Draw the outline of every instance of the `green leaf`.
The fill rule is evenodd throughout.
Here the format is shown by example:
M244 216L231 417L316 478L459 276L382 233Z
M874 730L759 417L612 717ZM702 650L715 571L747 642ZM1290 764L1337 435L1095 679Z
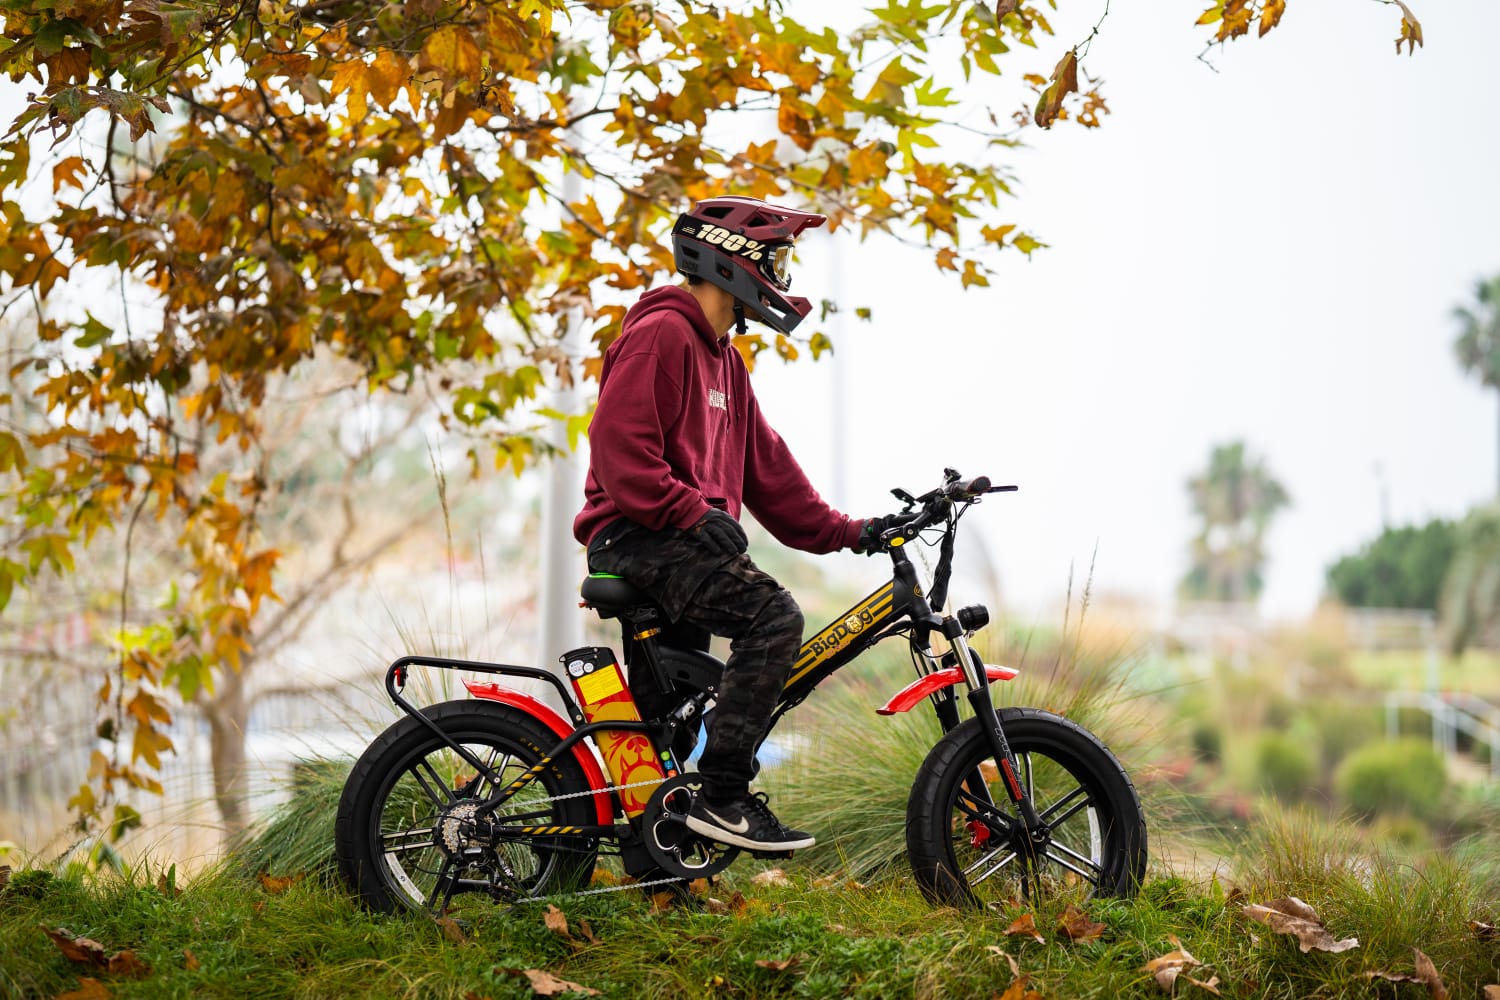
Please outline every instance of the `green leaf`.
M113 332L112 328L99 321L90 313L86 312L87 322L82 325L82 333L75 341L76 346L82 348L92 348L106 341Z

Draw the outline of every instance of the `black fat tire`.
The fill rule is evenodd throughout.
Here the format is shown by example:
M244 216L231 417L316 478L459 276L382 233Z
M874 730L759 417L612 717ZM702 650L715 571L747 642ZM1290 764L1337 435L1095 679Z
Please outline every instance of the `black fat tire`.
M436 846L402 852L394 867L386 861L382 831L409 829L415 834L436 821L437 810L412 793L417 784L411 769L426 759L440 773L452 770L474 771L419 719L405 717L388 728L373 741L353 767L340 799L335 826L335 851L342 880L373 910L384 912L424 908L409 888L428 894L437 883L443 854ZM539 761L560 739L527 713L511 706L476 700L459 700L434 705L422 711L448 735L486 760L491 749L505 755L505 779L513 779ZM496 878L468 872L464 889L486 888L495 898L510 899L547 894L588 885L596 859L596 842L581 837L556 840L564 849L550 850L542 842L518 841L501 845L512 877ZM591 786L578 763L566 753L516 796L537 799L588 791ZM531 821L538 825L596 825L597 821L593 796L584 795L538 806L548 814ZM450 792L455 782L444 782Z
M1029 763L1035 776L1037 808L1043 812L1062 795L1081 789L1089 805L1059 827L1059 841L1092 856L1098 865L1097 877L1086 880L1044 859L1034 877L1026 880L1018 859L984 880L978 877L1003 855L992 842L975 847L961 797L965 781L981 773L998 810L1013 818L1015 811L998 779L990 744L977 719L969 719L947 734L931 751L917 775L909 801L906 830L909 858L917 884L929 899L944 905L972 906L1023 898L1037 888L1060 896L1076 890L1090 896L1132 897L1145 875L1147 831L1135 787L1113 754L1086 729L1060 716L1033 709L1005 708L997 710L1007 739L1024 773ZM967 876L964 871L985 857L992 858Z

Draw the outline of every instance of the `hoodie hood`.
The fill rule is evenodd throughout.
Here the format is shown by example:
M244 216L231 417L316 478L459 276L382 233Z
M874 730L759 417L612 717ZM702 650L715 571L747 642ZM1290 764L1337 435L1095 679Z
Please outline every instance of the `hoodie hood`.
M647 291L628 312L622 323L622 334L627 333L656 314L666 311L677 313L688 321L699 337L717 353L722 349L724 339L714 331L696 298L686 290L675 284Z

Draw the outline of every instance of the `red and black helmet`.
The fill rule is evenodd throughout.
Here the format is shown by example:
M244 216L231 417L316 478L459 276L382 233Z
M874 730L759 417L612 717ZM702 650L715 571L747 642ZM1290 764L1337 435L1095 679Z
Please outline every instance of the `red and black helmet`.
M812 310L808 299L786 295L790 282L790 268L793 242L803 230L823 226L826 216L772 205L754 198L727 196L699 201L691 211L678 217L672 236L676 270L682 275L704 279L732 295L752 317L783 333L791 332Z

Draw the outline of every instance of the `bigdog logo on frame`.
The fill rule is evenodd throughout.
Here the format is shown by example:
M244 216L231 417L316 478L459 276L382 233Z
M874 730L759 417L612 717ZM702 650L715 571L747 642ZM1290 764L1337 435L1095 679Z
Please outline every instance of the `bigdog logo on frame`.
M844 613L839 619L803 644L788 684L792 682L837 652L849 645L851 641L882 620L891 610L894 602L893 585L888 584L875 593Z

